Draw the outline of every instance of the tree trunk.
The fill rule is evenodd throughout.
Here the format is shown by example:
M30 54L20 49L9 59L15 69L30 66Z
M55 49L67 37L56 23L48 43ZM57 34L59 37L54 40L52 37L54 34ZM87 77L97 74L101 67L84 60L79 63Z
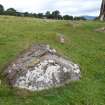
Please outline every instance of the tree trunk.
M102 3L100 13L99 19L102 21L105 20L105 0L102 0Z

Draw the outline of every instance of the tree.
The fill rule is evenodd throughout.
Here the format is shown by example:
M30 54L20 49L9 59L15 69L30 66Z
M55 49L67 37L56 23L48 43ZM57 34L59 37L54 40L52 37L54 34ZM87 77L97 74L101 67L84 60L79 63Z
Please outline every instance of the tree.
M25 11L24 16L29 16L29 14L30 13L26 12Z
M55 19L59 19L60 13L58 10L52 12L52 17Z
M73 20L73 16L65 15L63 17L64 20Z
M74 20L81 20L80 17L74 17Z
M43 13L38 13L37 16L39 18L43 18L44 17Z
M20 16L24 17L24 13L20 12L16 12L16 16Z
M102 21L105 20L105 0L102 0L102 2L101 6L99 19Z
M58 19L61 20L64 18L60 15L58 15Z
M51 14L50 11L47 11L45 14L46 18L51 18Z
M5 13L8 15L12 15L15 16L16 14L16 10L14 8L10 8L8 9L7 9Z
M37 18L37 14L35 13L33 13L33 17Z
M74 20L78 20L76 21L81 20L87 20L85 18L80 16L81 17L74 17Z
M1 16L4 12L4 8L3 5L0 4L0 14Z

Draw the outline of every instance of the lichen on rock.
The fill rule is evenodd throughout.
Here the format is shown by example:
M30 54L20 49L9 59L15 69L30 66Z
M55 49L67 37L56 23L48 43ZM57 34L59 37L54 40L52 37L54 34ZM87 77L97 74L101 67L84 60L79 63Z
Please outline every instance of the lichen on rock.
M17 57L16 61L11 64L10 65L5 71L6 78L7 78L10 84L14 87L22 88L27 89L31 91L37 91L52 88L50 87L55 87L60 86L71 81L78 80L80 79L80 70L79 66L59 55L57 53L55 49L51 49L49 45L45 45L41 44L42 45L35 45L30 48L27 52L23 54L18 58Z

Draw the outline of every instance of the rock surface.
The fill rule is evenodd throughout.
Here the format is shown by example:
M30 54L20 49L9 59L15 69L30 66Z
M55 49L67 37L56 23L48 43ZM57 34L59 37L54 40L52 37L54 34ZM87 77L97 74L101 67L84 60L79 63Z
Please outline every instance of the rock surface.
M11 86L21 88L27 89L33 91L37 91L54 87L60 86L71 81L78 80L80 79L80 70L78 65L71 62L72 61L67 60L59 55L57 54L55 49L51 49L49 45L33 45L28 51L22 55L15 61L5 70L5 74Z
M105 27L102 27L95 30L97 32L105 32Z
M102 21L105 21L105 0L102 0L102 2L101 6L99 19Z

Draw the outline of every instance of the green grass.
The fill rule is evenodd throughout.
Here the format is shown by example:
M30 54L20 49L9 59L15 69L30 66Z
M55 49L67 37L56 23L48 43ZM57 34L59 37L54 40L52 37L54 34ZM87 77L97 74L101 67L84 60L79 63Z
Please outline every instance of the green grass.
M31 18L13 17L4 16L0 16L0 72L1 74L4 70L4 69L8 63L15 59L18 54L31 45L35 43L47 43L51 45L52 47L56 48L58 52L63 55L68 57L68 59L70 59L76 63L80 64L81 69L82 77L80 81L71 83L62 87L55 89L46 90L41 92L33 92L35 93L28 92L24 90L12 89L6 84L4 77L0 77L2 81L2 85L0 85L0 105L105 105L105 33L101 32L96 32L94 31L96 28L105 26L105 23L96 21L87 21L73 22L75 23L68 21L61 21L49 20L51 21L47 22L44 20ZM57 39L57 34L60 33L65 35L65 37L66 41L64 45L60 44L58 40Z

